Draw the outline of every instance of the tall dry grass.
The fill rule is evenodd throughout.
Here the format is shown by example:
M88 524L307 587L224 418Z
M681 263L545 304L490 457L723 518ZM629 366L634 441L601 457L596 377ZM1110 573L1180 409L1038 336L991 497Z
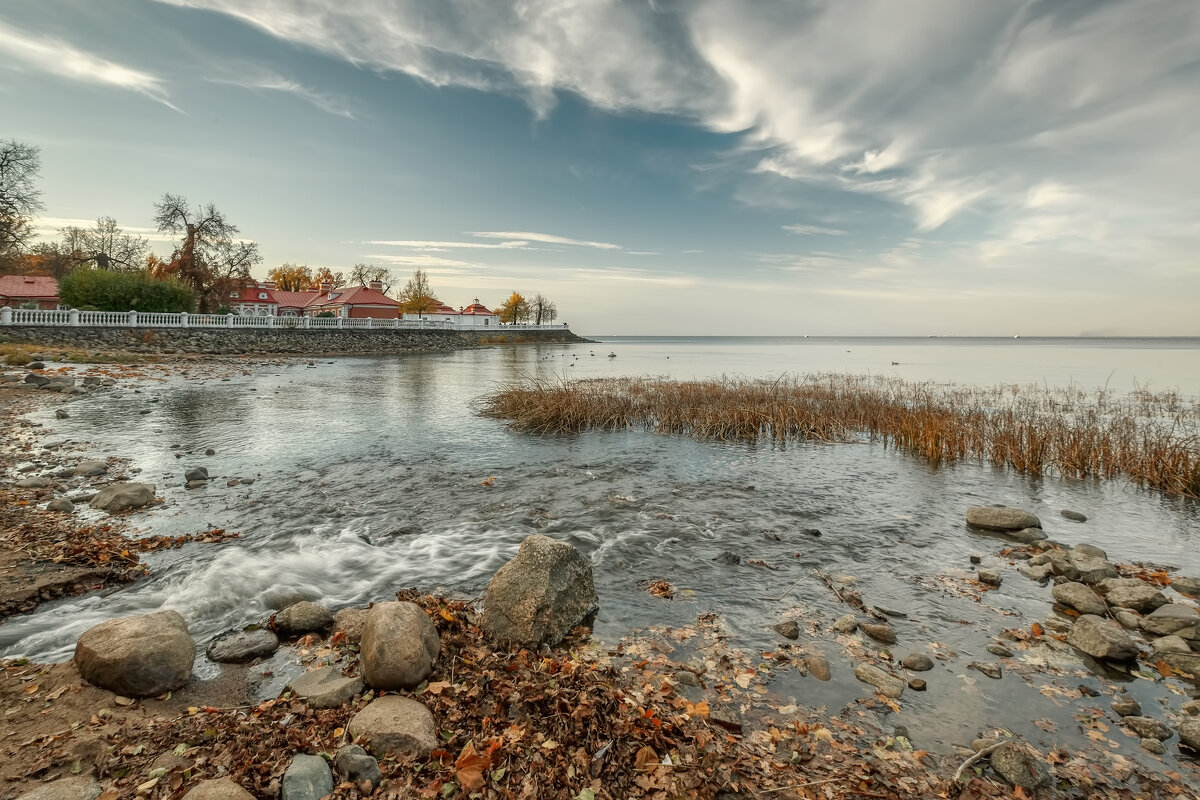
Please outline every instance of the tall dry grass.
M859 441L864 438L923 457L935 463L974 458L1036 475L1052 473L1073 477L1126 478L1171 494L1200 498L1200 407L1174 392L1154 393L1142 390L1121 398L1107 391L1010 386L983 388L912 382L872 376L814 375L769 381L735 380L677 381L642 378L569 381L529 379L506 386L481 401L482 414L508 420L513 428L538 435L598 430L636 429L725 441Z

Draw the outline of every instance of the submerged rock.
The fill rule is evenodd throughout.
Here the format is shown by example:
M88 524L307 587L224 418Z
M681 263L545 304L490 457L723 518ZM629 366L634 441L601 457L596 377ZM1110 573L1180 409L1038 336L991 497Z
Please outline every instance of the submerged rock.
M1068 635L1067 640L1069 644L1096 659L1111 661L1128 661L1136 658L1139 652L1138 647L1118 625L1109 620L1095 615L1085 614L1080 616Z
M885 623L859 622L858 628L873 639L884 644L894 644L897 640L896 635L891 626Z
M1149 738L1164 741L1172 737L1174 733L1168 725L1149 717L1130 715L1123 718L1123 724L1143 739Z
M1013 657L1013 652L1005 646L1001 644L993 642L988 644L986 647L987 652L1002 658L1009 658Z
M197 481L205 481L209 480L208 468L200 466L202 467L194 467L186 470L184 475L185 481L189 482L189 483Z
M437 632L425 611L413 603L393 601L377 604L370 609L363 629L360 646L360 658L364 677L370 686L377 689L413 689L428 676L440 651L441 643Z
M1034 789L1049 785L1052 781L1052 775L1049 766L1040 755L1030 745L1014 742L1009 742L1000 746L990 754L990 763L994 771L1011 785L1025 789Z
M525 646L556 645L575 627L593 617L598 608L591 563L571 544L535 534L523 540L517 555L496 572L487 589L480 625L484 632L495 641Z
M798 623L794 620L787 620L772 626L774 630L784 637L791 640L798 640L800 633L800 629Z
M997 589L1002 583L1002 579L1000 575L997 571L989 569L979 570L977 577L980 583Z
M1060 511L1061 516L1069 520L1077 522L1086 522L1088 518L1084 513L1072 510L1064 509Z
M1016 531L1028 528L1041 528L1041 523L1037 516L1026 510L997 506L977 506L968 508L966 516L967 524L973 527L987 530L1004 531Z
M1003 675L1002 666L994 662L980 662L976 661L968 664L968 669L974 669L992 679L1001 679Z
M333 615L321 605L308 601L301 601L287 606L276 614L274 620L275 630L282 636L299 636L310 632L323 631L333 624Z
M902 665L907 669L913 671L928 671L933 669L934 663L930 657L921 653L911 653L903 658Z
M218 663L244 663L273 654L279 647L278 637L270 630L262 628L252 630L230 631L220 634L211 641L206 651L207 658Z
M107 462L98 460L87 460L79 463L74 469L73 474L77 476L95 477L107 473L109 467Z
M1140 716L1142 710L1139 702L1135 699L1126 695L1119 695L1113 701L1111 706L1113 711L1121 717L1133 717Z
M830 668L828 662L823 656L817 655L806 656L803 662L810 675L819 680L824 681L829 681L831 677Z
M175 610L105 621L84 632L79 638L74 656L75 663L82 677L97 686L128 697L150 697L180 688L188 682L195 655L195 646L183 617Z
M855 670L855 675L858 680L873 686L882 694L893 699L898 699L902 694L906 685L905 681L872 664L866 663L859 665Z
M858 620L851 614L847 614L838 618L832 625L832 630L838 633L850 634L856 631L858 627Z

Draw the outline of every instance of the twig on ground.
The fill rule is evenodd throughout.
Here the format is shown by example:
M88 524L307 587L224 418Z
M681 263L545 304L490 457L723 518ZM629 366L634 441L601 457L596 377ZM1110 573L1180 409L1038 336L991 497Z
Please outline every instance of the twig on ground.
M1002 740L983 748L976 752L960 765L953 777L953 781L955 784L959 783L965 770L979 761L985 756L989 755L1002 745L1009 743L1008 740Z

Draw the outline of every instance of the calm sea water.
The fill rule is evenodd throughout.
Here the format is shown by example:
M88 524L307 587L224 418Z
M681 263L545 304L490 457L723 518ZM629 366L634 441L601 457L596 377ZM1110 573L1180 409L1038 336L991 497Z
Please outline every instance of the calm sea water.
M945 589L968 576L970 553L996 553L1000 545L967 532L962 521L968 505L1000 503L1033 509L1054 539L1101 545L1118 561L1149 560L1200 576L1200 511L1195 503L1168 498L1127 484L1026 477L972 462L939 467L876 446L799 444L782 448L712 443L634 432L534 438L475 414L477 399L503 382L525 376L597 377L626 375L775 377L782 374L832 371L984 385L1033 383L1126 391L1139 387L1200 395L1200 339L774 339L601 337L596 344L527 346L382 358L339 358L269 367L219 380L175 380L83 399L64 421L42 411L35 417L85 455L128 457L167 502L133 518L145 531L170 534L215 526L243 532L242 538L219 546L195 545L150 557L151 577L108 594L61 601L0 626L0 654L56 660L69 658L78 633L106 618L173 607L184 614L201 647L218 631L264 619L284 598L302 596L336 607L382 600L409 585L476 597L525 536L537 532L574 543L593 560L602 607L595 634L605 642L653 625L685 625L709 610L720 614L733 642L752 650L777 646L769 625L790 614L821 629L847 611L811 571L848 576L869 603L909 614L897 622L899 655L943 642L960 654L930 675L930 692L908 695L898 718L927 749L969 740L982 723L1007 726L1037 741L1058 740L1030 722L1072 709L1045 710L1048 700L1017 674L994 682L964 668L1003 627L1024 627L1050 613L1049 590L1027 581L1000 559L984 559L1004 572L1005 584L982 604ZM837 709L864 693L838 643L817 636L807 643L833 660L836 678L826 685L785 673L771 687L779 696ZM639 583L660 576L688 591L669 603L640 591ZM208 489L184 491L184 468L204 464L217 479ZM1182 699L1149 681L1129 687L1145 704ZM730 565L717 558L726 550L771 566ZM1067 507L1089 515L1085 524L1068 522L1057 513ZM253 486L225 487L226 477L256 477ZM799 580L783 602L766 601ZM217 668L200 659L197 671L212 675ZM1148 760L1133 742L1126 755Z

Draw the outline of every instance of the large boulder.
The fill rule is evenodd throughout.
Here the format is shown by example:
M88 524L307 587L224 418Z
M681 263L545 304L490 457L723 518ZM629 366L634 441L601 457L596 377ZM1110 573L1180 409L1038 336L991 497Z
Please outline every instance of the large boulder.
M93 777L70 777L52 781L19 796L16 800L96 800L102 792L102 787Z
M1167 599L1157 588L1146 582L1135 578L1111 578L1099 582L1096 586L1097 590L1105 596L1109 605L1116 607L1128 608L1143 613L1151 612L1168 603Z
M228 777L224 778L206 780L200 783L183 796L183 800L254 800L254 796Z
M396 695L388 695L376 699L351 719L347 726L347 732L354 741L361 741L378 759L390 754L403 754L426 755L439 745L433 718L427 707L413 699Z
M1171 586L1175 590L1188 595L1200 595L1200 579L1189 577L1180 576L1172 579Z
M1119 577L1116 569L1107 559L1107 554L1102 549L1086 544L1080 544L1072 548L1069 555L1069 563L1079 573L1078 581L1090 585L1096 584L1105 579Z
M1120 626L1110 620L1096 615L1084 614L1079 617L1068 635L1067 640L1069 644L1096 659L1110 661L1127 661L1135 659L1139 652L1138 647Z
M191 637L185 620L178 612L169 610L160 612L106 621L84 632L78 639L74 660L82 677L97 686L130 697L150 697L180 688L188 682L195 655L195 644Z
M1052 596L1057 603L1071 608L1083 614L1103 616L1107 614L1107 608L1103 599L1094 591L1084 584L1075 582L1068 582L1055 585L1052 590Z
M1037 516L1026 510L997 506L977 506L968 508L966 518L967 524L973 527L985 530L1002 531L1017 531L1028 528L1042 528L1041 523Z
M531 647L558 644L571 629L593 616L598 608L598 600L594 587L591 563L570 544L535 534L522 542L517 556L500 568L492 578L485 597L481 626L485 633L497 641Z
M327 609L320 605L309 601L301 601L287 606L276 614L274 618L274 627L280 636L298 636L311 632L323 631L333 624L333 616Z
M1143 618L1140 623L1142 630L1152 635L1163 636L1174 634L1189 640L1197 640L1197 631L1200 627L1200 612L1190 606L1177 603L1172 603L1162 606Z
M1049 785L1052 781L1052 775L1048 764L1028 744L1009 742L1000 746L990 754L989 763L996 772L1011 785L1025 789L1034 789Z
M74 476L81 476L92 477L101 475L107 473L109 466L106 461L98 460L85 460L76 465L73 472Z
M326 760L319 756L304 754L296 754L284 774L281 789L282 800L319 800L332 794L334 786L332 772Z
M360 659L364 676L369 685L377 689L413 689L428 676L440 651L441 641L427 614L418 606L409 602L392 601L377 604L371 608L364 625L360 643Z
M154 484L133 483L115 483L100 490L90 502L91 508L98 508L112 513L144 507L154 501L155 493Z
M1200 717L1193 716L1189 716L1180 723L1177 729L1181 742L1193 751L1200 752Z
M326 666L307 672L291 681L288 687L309 706L316 709L335 708L350 700L363 689L363 680L358 677L347 677L338 669Z

